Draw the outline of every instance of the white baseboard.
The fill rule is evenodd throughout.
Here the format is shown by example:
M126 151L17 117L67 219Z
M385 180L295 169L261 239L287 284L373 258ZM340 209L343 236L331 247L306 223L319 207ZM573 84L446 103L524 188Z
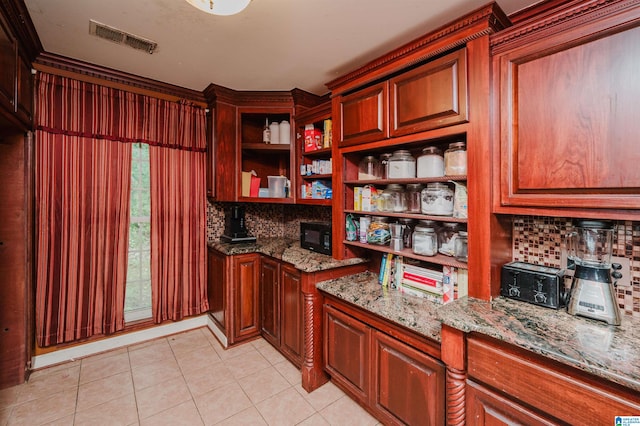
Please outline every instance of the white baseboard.
M196 317L192 317L176 322L161 325L147 329L100 340L32 357L32 369L36 370L57 364L82 358L115 349L182 332L187 331L205 326L209 326L208 314L204 314Z
M217 338L224 348L228 348L228 341L222 330L221 331L218 327L208 315L207 317L207 325L208 327L215 336Z

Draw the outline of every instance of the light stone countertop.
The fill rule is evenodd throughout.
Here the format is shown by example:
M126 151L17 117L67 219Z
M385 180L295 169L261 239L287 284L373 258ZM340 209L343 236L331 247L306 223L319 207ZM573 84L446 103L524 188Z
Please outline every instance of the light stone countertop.
M440 341L440 331L442 323L465 332L473 332L492 337L627 387L640 392L640 319L624 315L621 326L610 326L605 323L570 315L564 309L555 310L501 297L489 302L466 297L445 305L438 305L420 298L404 295L395 290L383 290L377 282L377 274L368 272L317 283L317 288L323 292L337 297L433 340Z
M358 258L354 258L342 260L337 260L330 256L314 252L300 247L299 240L290 238L275 237L273 238L260 238L254 243L226 243L216 242L208 246L226 255L233 255L251 253L261 253L291 264L300 271L309 273L332 269L340 267L368 262L368 259Z

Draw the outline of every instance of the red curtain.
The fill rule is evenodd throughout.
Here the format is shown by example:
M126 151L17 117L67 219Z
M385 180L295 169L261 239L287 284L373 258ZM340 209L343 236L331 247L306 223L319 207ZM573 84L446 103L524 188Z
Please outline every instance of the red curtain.
M36 321L38 345L45 346L116 331L124 328L124 301L128 243L131 160L130 142L148 143L151 147L152 215L152 285L154 318L157 322L200 313L208 309L206 291L205 193L204 182L206 139L204 110L184 102L172 102L39 72L36 108L36 178L37 242Z

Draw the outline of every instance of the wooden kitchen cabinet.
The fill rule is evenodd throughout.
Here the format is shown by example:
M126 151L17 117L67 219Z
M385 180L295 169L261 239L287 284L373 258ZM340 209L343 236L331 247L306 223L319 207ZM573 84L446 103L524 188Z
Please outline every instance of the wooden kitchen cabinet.
M324 356L325 368L334 383L342 389L385 424L438 425L445 425L445 365L429 353L437 353L438 349L431 345L423 339L416 340L399 329L379 330L388 326L368 313L353 308L333 298L324 306ZM415 342L422 347L419 349L404 342Z
M325 305L324 310L324 355L325 369L331 376L333 382L343 388L348 389L350 395L362 404L367 404L371 393L370 385L371 339L371 329L363 323L345 314L331 306Z
M471 334L467 338L467 424L514 424L520 422L524 424L610 424L616 416L634 416L640 412L640 397L637 393L560 364L528 351L488 338Z
M637 101L640 90L637 62L640 52L640 27L637 4L621 6L619 2L600 3L588 1L578 5L564 4L552 11L493 36L491 40L494 74L493 88L496 95L495 129L499 139L494 170L500 178L494 211L509 213L600 217L637 218L640 205L640 175L637 170L640 159L640 151L633 135L640 134L640 122L637 118Z
M224 346L229 347L241 342L260 336L259 298L260 256L254 253L235 255L226 255L209 247L208 252L208 287L210 310L210 316L218 329L216 335L221 339Z
M390 79L390 136L394 137L442 127L467 121L467 82L466 49L463 48L404 73Z
M382 82L349 94L341 95L334 99L334 116L336 120L335 125L340 130L336 132L339 146L345 146L383 139L388 137L388 82Z
M260 282L261 326L262 336L291 361L295 366L300 367L302 363L304 349L303 330L303 302L301 273L291 265L267 256L262 256L260 271Z
M7 110L11 112L15 112L15 104L17 72L17 44L3 18L0 16L0 64L3 71L0 74L0 104Z

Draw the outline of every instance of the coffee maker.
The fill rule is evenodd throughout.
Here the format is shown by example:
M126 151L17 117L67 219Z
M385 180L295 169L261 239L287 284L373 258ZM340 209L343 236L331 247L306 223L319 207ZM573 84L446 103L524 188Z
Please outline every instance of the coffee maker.
M225 212L225 229L224 233L220 238L221 242L230 243L249 243L256 242L256 237L248 235L245 223L245 211L243 206L239 205L230 205Z
M574 262L575 271L572 283L570 299L567 308L568 313L606 322L612 325L621 325L621 316L616 298L615 290L616 282L611 281L613 276L616 280L622 277L620 264L611 264L614 227L612 223L607 221L587 220L581 220L574 223L574 230L566 237L568 258Z

